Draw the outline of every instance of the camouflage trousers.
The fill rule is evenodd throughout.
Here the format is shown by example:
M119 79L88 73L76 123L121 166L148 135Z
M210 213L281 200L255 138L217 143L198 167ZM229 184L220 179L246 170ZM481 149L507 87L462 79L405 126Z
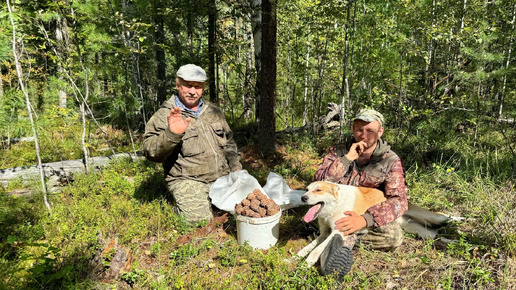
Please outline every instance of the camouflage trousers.
M375 228L366 228L348 236L345 236L344 241L344 245L352 249L357 241L363 246L371 249L387 251L396 249L398 247L402 244L404 237L403 231L399 224L394 221L381 227Z
M168 183L167 186L169 192L173 198L173 207L175 212L185 218L186 221L194 223L203 220L210 220L213 218L213 214L209 197L209 192L210 188L213 183L207 183L191 180L183 180L172 183Z

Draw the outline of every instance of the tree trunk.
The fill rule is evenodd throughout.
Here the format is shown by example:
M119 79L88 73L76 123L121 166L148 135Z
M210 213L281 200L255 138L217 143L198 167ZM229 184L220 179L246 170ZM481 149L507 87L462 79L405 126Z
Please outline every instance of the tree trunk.
M507 57L505 68L508 69L510 64L512 50L513 38L512 34L513 34L515 28L516 14L516 3L513 8L513 17L511 22L512 24L511 36L509 38L509 44L508 48ZM501 95L499 103L499 107L498 116L500 118L502 117L504 100L506 92L507 73L505 73L503 80L502 92Z
M81 104L80 109L82 126L81 141L83 152L84 157L84 161L86 173L90 172L89 156L89 152L86 143L86 114L85 105L87 98L86 96L84 100Z
M82 53L80 43L78 36L77 26L73 26L75 39L74 40L77 54L79 63L84 75L84 95L81 95L81 100L77 99L80 104L80 108L82 128L81 137L81 142L86 173L90 172L90 167L89 152L86 140L86 135L87 131L86 124L87 124L86 113L87 102L89 97L89 81L88 70L84 66L82 58ZM73 13L73 7L71 11ZM91 118L94 118L93 114Z
M347 96L348 98L348 104L347 108L351 108L352 107L352 103L351 92L353 84L354 69L353 62L354 52L356 37L356 33L357 29L356 28L357 22L356 18L357 10L357 0L354 0L353 17L352 22L353 26L352 31L352 37L351 35L352 41L351 52L349 56L349 70L348 77L349 75L348 82L349 80ZM345 118L345 111L346 107L341 110L341 118L344 122ZM343 124L341 121L341 126L342 128Z
M292 72L290 68L294 67L292 63L292 58L290 50L287 56L287 60L288 68L285 73L284 79L286 79L285 103L284 107L286 108L285 119L285 123L288 129L289 126L288 123L290 116L294 117L294 112L290 112L293 106L290 104L294 104L295 96L296 92L297 74ZM294 52L294 55L297 55L297 52Z
M43 194L44 202L46 206L50 213L51 213L50 205L47 200L47 191L46 186L44 180L44 174L40 155L40 151L39 144L36 132L36 128L34 123L30 101L29 95L25 88L23 81L23 75L21 65L19 61L18 56L16 33L15 25L10 5L9 0L6 1L12 27L12 32L13 36L12 40L13 42L12 46L16 69L17 74L20 87L25 97L27 111L31 125L34 138L36 154L38 163L38 170Z
M86 108L89 95L89 91L88 72L85 68L82 61L82 57L80 49L79 43L77 43L77 50L81 67L83 71L84 75L85 94L80 106L81 117L82 127L81 141L82 145L84 161L86 173L90 172L89 152L88 147L86 141L86 134L87 130L86 126L87 122L86 115Z
M398 103L395 107L395 111L399 110L400 106L403 102L403 92L402 88L403 72L403 54L404 53L400 52L399 75L399 86L398 99ZM398 128L401 127L401 114L398 112L395 115L395 123Z
M166 74L166 56L163 47L165 40L163 9L163 5L162 1L154 1L154 17L155 29L154 33L155 39L155 57L157 65L156 78L157 76L157 102L160 106L164 102L165 102L167 98L166 81L167 81Z
M209 91L209 97L210 101L214 103L218 103L218 97L216 85L215 67L216 63L216 37L217 31L216 27L217 15L217 9L216 5L215 0L209 0L208 23L208 52L209 64L208 69Z
M432 88L434 83L432 83L432 71L433 53L433 41L434 43L432 36L428 41L428 60L426 64L425 73L425 83L426 87L425 88L428 93L432 94L431 88ZM432 2L431 21L431 25L430 29L433 30L435 26L435 16L436 4L436 0L433 0Z
M276 139L275 132L275 124L276 116L275 111L276 103L276 74L277 70L276 63L276 34L277 30L276 17L276 0L262 0L262 34L263 38L262 45L262 66L261 74L260 105L258 119L258 143L262 152L267 153L274 152Z
M244 36L248 45L249 51L246 57L245 79L243 91L244 93L242 97L243 99L243 110L242 117L248 120L252 118L253 104L255 97L253 93L257 93L256 87L251 87L251 84L257 82L252 82L253 78L257 74L253 74L252 69L254 66L254 56L255 50L253 44L253 32L249 33L246 25Z
M342 127L343 125L345 113L345 105L346 97L349 101L350 97L349 81L347 72L349 60L349 34L351 7L352 3L348 1L347 8L347 17L345 27L345 40L344 57L343 74L341 87L340 92L341 96L341 100L340 104L341 108L341 113L340 111L341 116L340 121Z
M194 21L194 17L195 15L193 10L195 6L195 0L191 0L190 3L192 3L190 7L186 13L187 23L187 28L186 26L187 32L187 41L189 56L191 59L195 57L194 46L193 41L194 27L193 29Z
M466 12L467 4L467 0L464 0L463 3L463 13L461 18L461 22L460 33L462 34L464 27L464 20Z
M308 88L309 68L310 47L310 25L308 25L307 32L307 48L305 64L305 73L304 85L303 100L303 104L304 104L306 108L308 104ZM308 110L305 109L303 112L303 126L307 125L308 119Z
M314 125L317 121L318 116L320 116L321 112L321 103L322 97L320 88L321 88L323 80L323 76L325 68L326 63L329 40L330 25L328 25L326 29L325 42L324 46L323 53L318 55L317 76L317 80L315 84L314 89L312 109L312 122Z
M58 73L57 76L59 80L64 81L65 77L64 76L66 68L64 66L67 61L68 57L69 45L69 31L66 17L63 15L66 14L60 7L60 12L58 16L55 21L55 30L56 44L57 50L62 61L57 63L57 69ZM67 93L65 88L61 86L62 81L60 83L57 94L59 98L59 102L58 106L61 108L66 108L67 104ZM54 0L53 2L58 2Z
M260 106L260 101L261 91L260 93L261 85L261 80L262 72L261 74L262 62L261 56L262 54L262 9L261 11L262 1L260 0L251 0L251 10L252 8L251 22L253 34L254 48L255 62L256 76L257 74L255 89L255 115L257 119L256 121L258 122Z

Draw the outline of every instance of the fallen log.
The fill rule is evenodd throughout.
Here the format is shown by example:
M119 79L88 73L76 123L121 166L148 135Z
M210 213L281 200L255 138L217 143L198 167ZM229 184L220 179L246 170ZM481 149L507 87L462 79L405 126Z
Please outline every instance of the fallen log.
M57 176L62 180L68 179L75 173L84 172L85 170L84 159L77 159L75 160L68 160L42 164L44 174L46 179L52 176ZM31 166L26 166L4 169L0 169L0 181L5 188L9 182L15 179L20 179L24 182L36 178L39 174L38 165L33 165ZM109 156L90 157L91 170L97 171L106 166L112 161L125 158L129 158L134 161L138 159L145 159L141 153L133 154L135 153L120 153Z
M319 117L318 121L299 127L289 127L284 130L275 132L277 136L282 136L286 134L297 134L301 133L310 129L314 130L316 133L322 130L333 130L337 129L341 127L340 121L342 113L342 106L335 103L329 103L327 107L328 111L327 115Z
M507 124L511 125L516 123L515 119L513 118L499 118L497 121L500 123Z

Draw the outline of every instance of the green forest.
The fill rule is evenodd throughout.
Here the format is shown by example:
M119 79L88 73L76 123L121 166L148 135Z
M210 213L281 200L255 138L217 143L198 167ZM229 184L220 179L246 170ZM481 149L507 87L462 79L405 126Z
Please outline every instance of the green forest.
M516 65L515 47L516 2L507 0L400 0L337 0L333 1L215 0L4 0L0 5L0 267L0 289L512 289L516 288ZM349 137L352 118L362 108L374 108L386 117L384 138L404 161L410 202L432 210L466 218L439 230L439 234L456 242L445 244L406 233L404 244L392 253L355 248L353 267L342 283L290 258L317 236L317 226L301 220L307 208L294 208L282 212L279 243L267 250L254 250L248 245L237 244L236 219L231 216L191 225L174 213L163 177L162 165L143 159L141 148L146 124L159 107L175 93L176 70L189 62L203 67L209 77L202 97L220 107L233 131L243 167L263 185L271 171L281 175L292 189L306 190L329 147Z

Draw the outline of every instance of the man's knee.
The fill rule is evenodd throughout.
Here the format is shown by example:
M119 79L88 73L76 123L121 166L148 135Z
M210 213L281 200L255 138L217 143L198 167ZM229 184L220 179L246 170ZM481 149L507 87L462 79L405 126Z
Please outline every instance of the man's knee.
M369 231L368 233L361 237L361 243L368 246L373 249L378 250L393 250L400 246L403 242L404 238L403 230L401 228L396 222L392 222L382 227Z
M185 180L176 182L167 186L174 200L173 205L175 212L183 217L186 221L194 223L203 220L209 220L213 218L213 214L211 208L211 204L209 198L209 185L204 183L190 180Z

